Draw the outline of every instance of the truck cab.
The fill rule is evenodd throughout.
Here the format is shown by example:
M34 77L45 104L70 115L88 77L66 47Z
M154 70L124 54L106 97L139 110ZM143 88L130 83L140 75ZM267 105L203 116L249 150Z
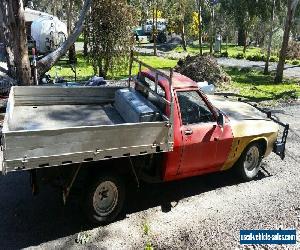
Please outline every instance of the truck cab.
M194 81L178 73L173 73L172 80L172 85L169 84L168 80L162 77L158 79L157 93L171 102L170 92L173 94L174 102L174 113L173 120L174 126L173 130L174 134L174 146L173 151L164 154L164 165L162 171L162 179L166 181L188 177L220 170L226 160L232 145L233 138L231 128L227 117L211 104L205 95ZM150 70L146 70L139 73L138 80L147 84L154 92L155 88L155 72ZM147 97L168 115L170 111L169 107L165 107L150 94Z

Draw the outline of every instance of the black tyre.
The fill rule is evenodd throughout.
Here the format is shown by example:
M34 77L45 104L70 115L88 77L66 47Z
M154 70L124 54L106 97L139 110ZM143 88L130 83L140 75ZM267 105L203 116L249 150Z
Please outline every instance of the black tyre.
M97 180L92 183L88 189L87 197L86 202L86 211L88 218L92 223L97 224L106 224L115 220L122 210L125 198L125 186L123 181L120 176L109 174L102 174Z
M262 159L262 155L261 148L259 144L254 142L248 145L237 162L236 165L236 172L239 178L240 178L245 181L249 181L254 179L257 175L260 168L260 164Z

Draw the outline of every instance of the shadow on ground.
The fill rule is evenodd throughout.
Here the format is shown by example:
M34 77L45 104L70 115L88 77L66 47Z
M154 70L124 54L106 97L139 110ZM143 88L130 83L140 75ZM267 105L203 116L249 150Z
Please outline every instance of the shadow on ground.
M64 207L61 194L52 188L48 187L42 187L40 194L34 197L31 194L29 184L29 174L26 172L22 172L0 177L0 187L2 192L0 194L1 201L0 206L1 215L0 226L0 240L2 249L18 249L26 247L39 245L39 244L75 234L88 229L93 229L87 223L80 207L79 200L76 195L72 195ZM207 175L174 182L153 185L143 184L140 189L136 191L132 186L130 190L124 213L118 220L126 219L126 215L149 209L150 208L160 206L163 212L169 212L172 208L171 202L178 202L183 199L224 187L239 184L231 172L226 172ZM256 181L271 175L267 172L261 171Z

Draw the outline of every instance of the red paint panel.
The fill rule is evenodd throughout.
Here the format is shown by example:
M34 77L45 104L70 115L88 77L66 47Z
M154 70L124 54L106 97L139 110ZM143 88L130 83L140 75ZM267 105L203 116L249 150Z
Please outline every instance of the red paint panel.
M175 94L175 100L174 98L175 103L174 108L174 125L173 129L174 133L174 149L172 152L164 153L164 164L162 176L163 180L170 180L174 179L176 175L180 165L182 151L183 149L183 138L180 129L181 124L179 111L177 107L177 98Z
M223 166L227 159L231 150L233 142L233 135L232 130L227 117L226 118L226 122L224 126L223 131L218 141L216 157L216 166L219 171Z
M214 123L205 123L203 124L198 124L186 126L182 126L181 129L184 139L184 146L180 168L178 174L198 171L199 170L210 168L216 168L216 156L218 143L218 139L221 135L221 128ZM185 130L192 131L192 135L185 135Z

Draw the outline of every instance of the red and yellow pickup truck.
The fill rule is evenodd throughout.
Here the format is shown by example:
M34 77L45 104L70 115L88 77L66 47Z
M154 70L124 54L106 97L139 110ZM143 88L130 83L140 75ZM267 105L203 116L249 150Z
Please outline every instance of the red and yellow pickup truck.
M39 183L46 178L53 180L58 178L62 184L64 201L66 199L78 175L85 175L85 185L81 185L85 195L85 210L89 219L96 223L107 223L113 221L119 214L122 209L126 194L125 178L131 178L139 186L141 181L154 183L172 181L213 172L223 171L233 168L238 177L243 180L252 180L258 173L261 161L273 151L283 159L288 131L288 126L274 119L270 113L266 114L247 104L240 102L234 102L219 96L206 96L191 79L170 70L170 74L155 69L135 59L139 64L138 76L129 78L127 87L106 86L102 87L13 87L9 97L5 119L2 131L2 173L28 170L30 174L32 188L35 193ZM284 126L282 138L278 139L279 125Z

